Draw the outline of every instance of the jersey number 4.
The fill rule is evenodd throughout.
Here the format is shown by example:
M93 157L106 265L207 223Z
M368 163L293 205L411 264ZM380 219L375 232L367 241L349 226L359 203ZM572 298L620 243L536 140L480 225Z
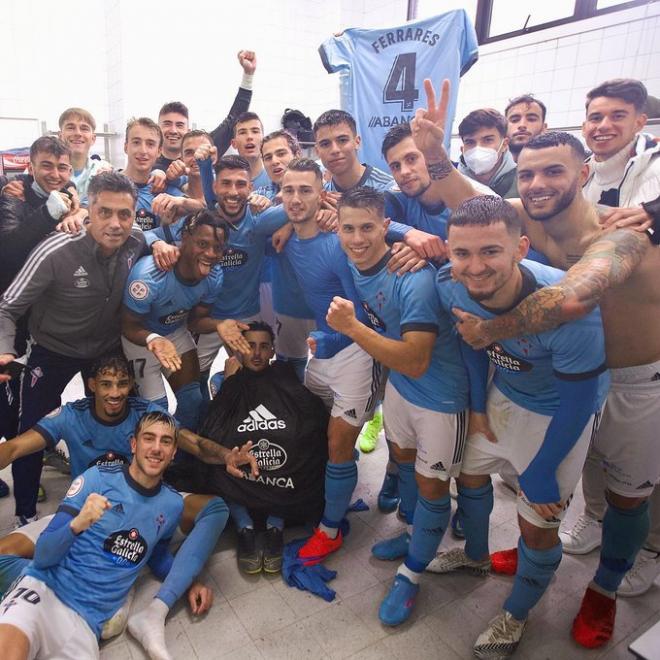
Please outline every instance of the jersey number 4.
M383 103L401 103L401 111L412 111L414 104L419 98L419 91L415 86L416 58L416 53L403 53L396 56L383 91Z

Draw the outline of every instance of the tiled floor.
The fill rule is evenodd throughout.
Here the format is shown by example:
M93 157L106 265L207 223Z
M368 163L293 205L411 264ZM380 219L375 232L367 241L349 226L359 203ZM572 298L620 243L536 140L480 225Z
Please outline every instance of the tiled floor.
M224 534L202 577L215 591L215 605L201 620L190 616L185 605L179 605L169 617L166 630L169 649L176 660L253 659L327 659L352 658L356 660L452 660L471 657L471 646L489 619L497 613L510 588L512 579L499 577L479 578L467 575L425 575L415 613L405 625L394 629L380 625L376 612L398 564L378 561L370 556L370 547L375 541L400 532L403 526L394 514L381 515L374 504L382 478L386 454L382 441L375 453L361 457L356 497L362 497L372 508L366 512L350 514L351 532L341 550L327 561L327 567L337 571L337 578L329 584L338 594L332 603L288 587L279 576L245 576L236 569L233 532ZM619 599L616 630L612 642L602 651L581 651L570 639L570 626L585 587L596 566L597 552L584 557L565 555L549 591L533 612L516 657L523 659L570 660L584 658L629 659L628 644L660 618L660 588L657 584L645 595L635 599ZM517 538L515 502L509 491L496 479L490 540L492 550L512 546ZM101 656L105 660L140 659L146 657L130 635L126 634L103 646ZM55 509L68 484L64 476L46 469L43 480L50 499L40 507L42 514ZM141 608L157 591L157 582L151 577L142 578L133 607ZM11 525L13 504L10 497L0 502L0 529ZM579 512L583 500L578 494L566 518L570 522ZM288 531L290 539L303 535L301 528ZM443 544L449 548L457 543L448 537ZM0 474L5 480L10 477L8 469Z

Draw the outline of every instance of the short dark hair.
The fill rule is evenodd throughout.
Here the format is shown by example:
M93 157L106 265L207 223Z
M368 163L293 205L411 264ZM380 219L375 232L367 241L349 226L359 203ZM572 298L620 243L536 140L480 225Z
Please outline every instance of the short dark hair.
M509 111L512 107L523 103L529 106L533 103L537 104L540 108L542 121L545 121L547 112L545 104L531 94L524 94L510 99L504 111L504 115L507 116Z
M247 111L240 113L236 119L234 126L234 136L235 138L238 125L250 121L258 120L263 130L263 124L259 116L255 113L251 111Z
M263 138L261 148L262 154L264 145L273 140L281 138L285 139L292 153L296 155L301 153L301 148L297 138L288 131L279 129L270 133Z
M569 133L561 131L547 131L532 138L528 143L524 145L523 150L529 149L536 150L566 145L568 145L578 160L584 161L586 157L586 151L581 141L577 138Z
M447 224L448 233L452 226L477 226L484 227L500 222L504 223L509 233L516 235L522 235L522 222L514 207L506 200L494 195L483 195L474 197L466 200L459 205L449 217Z
M218 231L221 235L221 240L223 244L227 241L229 232L226 224L215 210L205 209L205 208L197 211L186 217L183 223L182 231L191 235L198 226L206 225L213 228L215 237L218 238Z
M633 105L638 113L642 112L648 96L647 88L640 80L625 78L607 80L591 90L587 93L585 107L588 111L589 104L597 97L619 98L628 103Z
M54 136L42 136L32 143L29 154L30 160L34 162L37 153L47 153L59 158L63 156L71 157L71 151L68 145L60 139Z
M506 137L508 125L505 117L499 112L492 108L482 108L470 112L461 122L458 127L458 132L461 139L474 133L481 128L494 128L499 132L502 137Z
M138 125L152 130L156 132L159 138L159 148L162 147L163 141L163 134L159 125L150 118L146 117L137 117L139 118L132 117L127 123L125 135L125 142L128 142L130 130L134 127Z
M90 375L93 379L106 372L111 371L118 373L124 373L132 377L133 371L129 362L123 354L119 353L109 353L100 356L93 361L90 371Z
M385 198L382 192L378 191L373 188L364 186L355 188L343 194L338 203L338 213L345 208L355 208L366 209L375 211L378 216L384 217L385 202Z
M357 128L355 120L351 114L343 110L335 109L331 109L321 114L313 124L313 132L315 136L318 130L323 127L330 126L335 126L345 122L348 125L354 135L357 135Z
M409 123L405 122L391 127L386 134L382 144L382 154L386 161L387 159L387 152L402 141L407 138L412 136L411 128Z
M163 115L171 113L176 113L185 116L187 120L189 117L189 111L186 105L181 102L177 101L172 101L164 104L161 108L158 114L159 119Z
M291 160L287 166L287 170L299 172L313 172L318 180L322 182L323 176L320 167L314 160L307 158L297 158Z
M210 143L210 144L214 145L213 140L210 134L206 130L198 129L192 129L185 133L182 139L182 148L185 141L192 138L197 137L206 137Z
M216 174L225 169L234 170L245 170L249 175L251 170L249 162L241 156L237 155L229 155L221 158L217 161L214 167L214 170Z
M137 200L137 189L131 180L123 174L115 171L104 171L91 178L88 189L88 196L92 202L101 192L123 193L127 193L132 197L134 204Z
M244 335L248 332L254 332L259 331L266 332L270 337L271 341L274 345L275 339L274 331L269 323L262 321L251 321L248 325L248 329L244 330L242 334Z

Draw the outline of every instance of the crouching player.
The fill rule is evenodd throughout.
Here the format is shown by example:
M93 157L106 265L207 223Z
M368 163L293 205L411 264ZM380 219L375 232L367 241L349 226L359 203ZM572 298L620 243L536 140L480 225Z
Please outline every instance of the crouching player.
M442 311L433 285L435 270L430 267L398 276L386 268L392 253L385 240L388 223L384 216L384 195L370 188L357 188L344 194L339 202L339 239L348 257L357 292L375 331L356 319L353 303L339 297L334 298L327 315L328 325L346 335L376 360L390 368L383 406L386 437L399 469L400 508L408 524L408 530L399 536L377 543L371 551L379 559L405 559L397 571L394 582L379 611L380 620L387 625L398 625L410 616L418 593L420 576L434 556L450 520L449 478L458 476L467 433L468 379L449 315Z
M161 580L168 575L173 559L167 548L183 510L183 501L180 495L162 482L162 476L176 452L176 428L174 420L165 413L148 413L141 418L131 442L133 457L131 465L93 466L73 481L53 520L40 537L36 546L34 559L0 604L0 657L9 660L37 657L80 658L99 658L98 640L103 624L122 604L141 569L146 563Z
M518 647L529 612L543 596L563 556L557 530L581 472L607 388L603 331L598 309L586 316L549 331L495 343L479 353L464 349L470 377L472 415L470 433L458 485L458 503L466 538L465 549L458 548L439 554L427 569L440 574L462 568L484 574L490 569L488 542L489 515L494 504L490 473L506 472L519 478L518 517L521 533L518 545L518 566L513 588L502 609L476 641L474 652L478 658L507 658ZM451 265L440 270L435 281L444 309L460 308L487 320L507 311L541 287L562 280L564 272L525 259L529 239L521 234L521 221L510 203L489 195L470 199L459 206L448 221L448 243ZM496 372L486 400L486 384L489 358Z

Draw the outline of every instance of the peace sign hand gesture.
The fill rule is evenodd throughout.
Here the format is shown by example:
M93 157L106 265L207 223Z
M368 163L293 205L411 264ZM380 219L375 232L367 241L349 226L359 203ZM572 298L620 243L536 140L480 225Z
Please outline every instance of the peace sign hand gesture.
M424 85L427 98L427 109L419 108L415 111L415 116L411 123L412 136L417 147L423 154L428 163L443 161L447 159L444 149L445 125L450 95L450 83L448 79L443 80L441 89L439 101L436 105L436 97L434 88L430 80L425 78Z

